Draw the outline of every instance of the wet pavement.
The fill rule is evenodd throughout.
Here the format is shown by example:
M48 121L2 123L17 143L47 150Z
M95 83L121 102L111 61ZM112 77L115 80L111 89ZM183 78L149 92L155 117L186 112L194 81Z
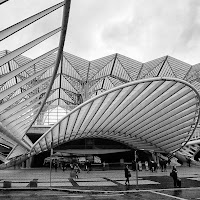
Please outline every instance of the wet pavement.
M16 189L27 189L35 187L34 183L36 183L37 188L44 189L51 187L52 188L59 188L75 190L87 190L110 191L123 191L137 189L166 189L173 188L173 181L169 174L172 168L168 168L167 172L161 172L159 169L157 172L145 171L138 171L138 181L136 181L136 172L134 171L131 172L132 175L130 179L130 186L125 186L124 170L95 171L91 171L88 173L85 171L81 171L78 179L70 178L70 171L66 171L58 170L55 173L54 169L50 174L50 170L46 168L35 169L34 167L30 169L6 170L0 170L0 189L4 187L4 182L7 181L11 183L11 188ZM177 167L178 171L178 175L182 181L182 188L195 187L200 187L200 167Z
M161 200L172 200L176 199L183 200L196 200L200 199L200 193L199 189L169 189L167 190L141 190L128 192L118 193L112 192L114 193L103 193L105 194L99 193L83 193L79 194L60 191L43 190L23 191L1 191L0 194L0 199L3 200L58 200L72 200L70 199L77 200L128 200L132 199L137 200L154 200L152 199Z
M56 200L65 199L129 199L151 199L155 198L160 199L200 199L200 167L177 167L178 171L178 174L182 181L182 188L173 188L173 181L169 174L172 168L168 168L167 172L161 172L159 169L157 172L143 171L138 172L138 179L136 182L136 174L133 170L131 173L132 175L130 179L130 186L125 185L124 170L94 171L88 173L82 170L78 179L70 178L70 171L65 171L59 170L50 172L50 170L46 168L36 169L21 169L15 170L9 169L0 171L0 200L7 199L46 199L50 200L52 199ZM11 187L5 188L5 181L9 182Z

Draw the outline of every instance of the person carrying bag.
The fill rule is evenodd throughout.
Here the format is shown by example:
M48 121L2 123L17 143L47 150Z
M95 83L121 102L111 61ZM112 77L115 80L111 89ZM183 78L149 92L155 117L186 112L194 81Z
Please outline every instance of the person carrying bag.
M172 171L171 170L170 175L173 179L174 183L174 187L181 187L181 180L182 179L178 178L178 172L175 166L173 166Z

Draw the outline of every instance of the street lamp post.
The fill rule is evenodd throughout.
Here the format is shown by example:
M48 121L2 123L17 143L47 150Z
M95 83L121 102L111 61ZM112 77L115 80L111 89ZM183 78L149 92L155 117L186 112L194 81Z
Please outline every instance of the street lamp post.
M136 174L136 189L138 189L138 171L137 158L137 150L135 150L135 160Z
M51 186L51 176L52 166L52 162L53 148L53 144L51 143L50 156L50 188Z

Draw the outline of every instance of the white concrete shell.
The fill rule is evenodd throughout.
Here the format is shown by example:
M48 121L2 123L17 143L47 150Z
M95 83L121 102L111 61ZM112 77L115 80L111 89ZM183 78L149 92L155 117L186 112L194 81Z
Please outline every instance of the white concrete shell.
M31 150L31 154L37 154L50 148L69 141L84 138L106 138L121 142L133 148L163 152L173 152L178 150L185 145L192 135L199 121L199 104L200 98L196 89L185 81L173 78L162 78L156 77L132 82L116 87L97 96L85 102L74 109L42 136L33 146Z

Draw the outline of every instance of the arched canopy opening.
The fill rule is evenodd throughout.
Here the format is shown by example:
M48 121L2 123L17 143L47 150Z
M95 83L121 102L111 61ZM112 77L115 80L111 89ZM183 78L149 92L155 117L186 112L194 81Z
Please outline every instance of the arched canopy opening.
M85 102L73 110L69 113L48 131L36 142L31 150L32 155L37 154L50 148L75 139L90 138L103 138L118 141L132 148L168 153L176 151L185 145L193 133L197 125L199 118L199 94L191 85L184 81L178 79L166 78L150 78L128 83L112 89L93 98Z

